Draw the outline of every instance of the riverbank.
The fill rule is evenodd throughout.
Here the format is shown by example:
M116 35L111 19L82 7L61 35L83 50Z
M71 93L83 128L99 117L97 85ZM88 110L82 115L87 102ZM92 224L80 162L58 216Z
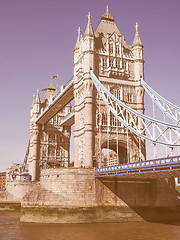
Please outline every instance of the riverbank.
M18 202L0 202L0 212L6 211L19 212L20 216L20 221L28 223L59 223L63 224L80 223L111 223L115 222L119 223L128 222L141 222L145 221L150 222L159 222L180 221L180 207L169 208L167 207L137 207L131 208L127 206L116 207L112 206L104 206L84 208L74 208L40 207L21 207L21 204Z
M180 207L171 208L167 207L136 207L132 208L127 206L97 206L99 207L79 208L54 208L46 207L42 208L36 207L21 208L21 222L50 223L61 223L65 224L76 223L111 223L115 222L119 223L128 222L137 222L141 221L141 222L145 221L150 222L157 222L180 221Z
M122 239L121 240L131 239L136 240L170 240L176 240L180 238L180 222L157 223L147 222L139 222L117 223L102 223L80 224L55 224L25 223L20 223L20 212L14 211L0 211L0 232L1 234L0 239L3 240L46 240L44 239L53 240L61 239L68 240L78 240L82 239L91 240L107 240L111 239L116 240Z
M21 211L21 222L58 223L79 223L118 222L156 221L175 221L180 219L180 211L179 194L175 189L175 184L174 179L170 178L166 179L131 179L107 178L97 179L95 176L95 168L89 169L59 168L61 169L45 169L41 171L40 182L22 182L18 181L8 182L6 186L6 191L0 194L0 209L9 210L16 210Z

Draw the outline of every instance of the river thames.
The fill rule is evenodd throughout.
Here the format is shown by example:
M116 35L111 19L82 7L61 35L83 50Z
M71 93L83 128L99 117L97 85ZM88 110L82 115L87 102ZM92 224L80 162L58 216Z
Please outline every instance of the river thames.
M104 223L82 224L45 224L21 223L19 219L20 219L20 212L4 211L0 211L0 240L67 240L121 240L176 240L180 239L180 221L175 223L154 223L148 222L114 223Z

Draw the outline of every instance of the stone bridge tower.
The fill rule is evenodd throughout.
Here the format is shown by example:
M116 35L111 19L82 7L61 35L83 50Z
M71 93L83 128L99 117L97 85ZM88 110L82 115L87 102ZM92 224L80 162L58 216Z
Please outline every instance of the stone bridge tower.
M35 96L34 94L30 115L30 128L29 137L30 141L29 148L29 164L28 169L33 181L39 180L40 170L42 168L51 168L68 167L70 159L70 142L71 128L68 126L61 126L61 120L71 111L71 107L70 103L66 105L63 109L52 117L48 122L43 125L38 125L36 122L37 117L41 112L43 110L49 105L50 105L53 100L56 96L56 90L52 83L47 87L49 88L43 89L46 91L41 102L39 95L39 90Z
M101 152L103 148L110 149L116 153L116 161L108 164L124 163L131 160L132 161L144 160L146 153L144 140L140 140L133 134L129 132L120 124L116 120L113 116L107 109L105 105L99 97L90 77L90 70L91 68L98 78L109 91L119 99L135 110L144 113L144 91L140 83L140 77L144 78L144 70L143 47L138 30L138 24L136 23L136 30L134 40L132 45L127 45L125 39L121 34L116 25L113 16L109 13L108 6L107 11L102 15L100 24L94 34L91 22L91 14L88 15L88 23L83 37L80 28L78 30L78 36L74 51L74 87L75 109L75 130L74 134L75 142L75 167L93 167L93 159L101 161L101 165L107 164L103 158Z

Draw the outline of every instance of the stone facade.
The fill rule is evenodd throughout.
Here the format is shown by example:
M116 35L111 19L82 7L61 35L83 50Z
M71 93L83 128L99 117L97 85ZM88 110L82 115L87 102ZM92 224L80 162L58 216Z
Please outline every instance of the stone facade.
M88 207L96 205L95 190L95 173L94 169L84 169L64 168L59 169L45 169L41 171L40 181L40 185L37 187L38 191L34 191L33 189L25 195L22 202L23 206L29 205L34 206L38 206L61 207L66 208L73 207Z
M175 189L174 179L120 179L116 178L106 179L95 179L95 170L92 168L84 169L86 168L62 168L60 169L45 169L41 171L40 184L33 187L23 196L21 203L22 214L21 221L30 222L44 222L67 223L109 222L138 221L150 220L151 221L165 221L179 218L180 211L179 206L178 193Z
M145 160L146 156L145 141L137 138L137 136L130 132L120 123L115 118L98 94L90 76L90 70L92 70L107 89L119 99L132 108L144 114L144 90L140 83L140 77L144 78L144 69L143 46L139 35L137 23L134 40L132 45L128 45L117 27L113 18L107 9L106 13L102 16L101 21L95 33L91 23L91 16L89 12L87 27L83 36L79 27L77 41L74 50L74 98L75 102L74 111L74 165L76 168L83 167L90 168L96 165L97 160L100 166L104 164L101 158L103 148L113 150L117 156L116 164L134 161ZM34 99L31 107L30 126L29 165L29 173L32 177L32 181L39 180L40 172L40 168L57 167L69 167L69 162L70 138L71 130L70 126L61 126L60 121L71 112L71 105L68 104L50 120L45 124L37 124L36 120L42 110L51 104L56 95L56 90L52 83L47 89L43 99L41 102L38 91ZM108 160L106 164L110 164Z
M40 172L40 168L57 167L55 168L62 167L68 167L70 159L70 143L71 127L63 127L59 125L61 121L71 110L71 105L69 104L67 105L50 120L44 126L36 124L36 120L40 112L48 106L53 100L56 95L55 87L51 84L47 89L45 89L46 92L41 102L40 99L38 90L37 95L33 97L33 102L31 107L30 122L30 131L29 162L29 173L32 177L32 181L36 181L39 180Z
M90 68L92 70L107 89L120 100L139 112L144 113L144 90L140 83L140 77L144 78L144 68L143 47L138 30L138 26L136 23L136 31L133 44L129 46L118 29L113 18L107 9L106 13L102 16L101 21L95 33L92 28L90 12L88 18L88 23L84 35L82 35L79 27L77 41L74 50L74 87L75 109L75 129L74 133L75 145L75 167L93 167L93 159L100 158L102 148L110 149L116 152L118 156L117 163L127 162L131 158L135 161L146 159L145 141L141 139L141 143L134 134L128 132L122 124L118 123L112 113L107 108L104 102L100 99L90 76ZM141 145L141 154L139 150L139 144ZM127 136L129 140L127 145Z
M44 169L40 171L40 182L23 182L17 181L11 182L7 182L6 187L6 191L0 193L0 209L17 209L17 203L21 203L21 221L28 222L57 223L79 223L102 222L146 221L166 221L179 219L180 210L179 203L179 195L175 188L174 179L120 179L116 178L100 179L95 178L95 168L57 168L55 169Z

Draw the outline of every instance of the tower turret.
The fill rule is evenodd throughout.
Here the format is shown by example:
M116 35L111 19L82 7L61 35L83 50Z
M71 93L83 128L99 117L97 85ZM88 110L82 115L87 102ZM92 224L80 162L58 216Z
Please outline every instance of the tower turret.
M40 113L41 103L39 93L39 89L37 89L37 91L34 104L35 107L34 112L35 110L36 118L39 113Z
M143 65L144 67L143 52L143 47L138 30L139 26L138 28L138 24L137 22L135 27L136 29L134 40L132 46L132 51L134 56L135 64L135 80L140 80L141 77L144 78L144 72Z
M35 94L33 94L33 100L31 105L30 114L30 122L33 115L33 111L35 102Z
M91 22L91 16L89 12L88 17L88 22L85 31L84 36L81 36L80 29L78 31L78 38L75 46L74 53L74 80L75 102L75 128L74 132L75 144L75 161L74 163L75 167L92 167L93 163L92 159L94 154L94 131L93 127L95 120L95 114L94 99L93 101L94 95L94 88L90 74L90 69L94 69L94 55L95 57L94 48L94 33Z
M142 43L138 30L139 27L137 22L135 27L136 29L136 30L133 42L133 45L131 46L141 46L142 47L143 46Z
M78 31L78 35L76 43L74 49L74 62L75 64L78 60L80 52L79 48L80 48L81 39L82 39L81 31L80 26L77 31Z
M33 95L33 100L31 108L30 127L30 134L29 132L30 138L29 157L29 174L31 175L32 179L32 181L37 181L39 177L39 171L38 167L39 157L39 153L40 149L39 144L40 130L40 126L37 125L36 122L35 122L38 115L40 113L41 103L39 95L39 89L37 89L37 93Z
M132 50L134 58L134 73L136 84L137 84L136 89L137 106L137 110L141 113L143 114L144 112L144 89L141 85L140 81L140 77L144 79L144 66L143 49L143 45L139 34L138 27L139 29L138 23L136 23L135 28L136 30L132 46ZM142 159L145 159L145 141L143 140L141 140L141 145L142 145L144 149L144 153L142 157ZM143 127L143 124L141 122L140 129L144 128Z
M84 36L84 55L85 53L84 60L84 73L89 72L90 68L94 69L94 52L91 51L94 51L94 33L91 22L91 16L89 11L88 16L88 21Z
M78 50L79 48L81 36L81 31L80 26L77 31L78 31L78 35L76 43L74 49L74 51Z
M91 15L89 11L88 16L88 23L85 31L84 38L86 36L90 36L94 37L94 33L91 22Z

